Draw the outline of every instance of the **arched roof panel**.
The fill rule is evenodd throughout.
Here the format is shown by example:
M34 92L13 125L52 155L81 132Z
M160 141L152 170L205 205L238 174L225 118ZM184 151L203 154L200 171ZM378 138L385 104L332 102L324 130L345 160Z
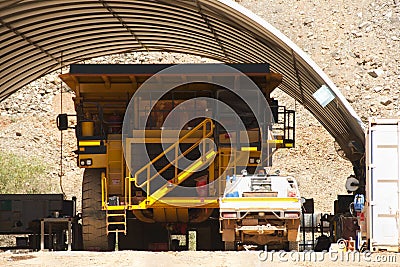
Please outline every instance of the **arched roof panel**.
M283 74L283 82L280 88L303 105L314 115L335 139L351 159L355 159L354 148L350 148L349 143L354 142L364 146L364 132L362 123L342 94L320 68L297 46L280 32L258 16L231 0L119 0L58 0L46 1L24 0L0 0L0 100L4 99L20 88L41 76L72 63L103 55L136 51L159 51L189 53L194 55L203 56L227 63L270 63L272 71ZM312 95L323 85L327 86L334 96L334 100L323 108Z

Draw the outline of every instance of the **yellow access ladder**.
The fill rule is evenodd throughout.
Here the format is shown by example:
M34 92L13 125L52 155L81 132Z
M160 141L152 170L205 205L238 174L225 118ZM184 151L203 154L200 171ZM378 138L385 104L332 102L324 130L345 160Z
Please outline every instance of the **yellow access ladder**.
M116 233L121 232L127 235L127 225L126 210L126 206L114 205L108 205L107 177L102 173L101 183L102 191L102 208L106 210L106 231L107 235L110 233Z
M123 210L111 210L107 209L106 212L106 225L107 235L110 233L124 233L125 236L127 233L127 225L126 227L127 222L126 217L126 213L125 209Z
M187 133L176 142L166 149L151 161L136 172L133 178L129 178L129 184L134 181L136 186L145 189L148 194L145 200L139 203L138 208L144 209L150 207L158 200L163 197L192 175L192 174L212 161L218 152L214 150L214 146L211 145L212 148L206 149L205 140L213 135L214 125L211 119L207 118ZM202 156L181 172L179 174L176 166L179 160L186 156L190 152L201 145L203 142L203 147ZM175 175L173 179L159 188L151 194L149 194L150 190L150 183L172 166L175 166ZM151 169L155 163L164 157L168 152L174 151L175 158L155 174L151 174ZM186 139L196 137L200 129L202 133L201 137L197 137L199 139L186 150L179 154L179 144L183 143ZM146 180L139 184L138 181L138 176L144 173L146 174ZM131 206L131 186L128 186L128 206Z

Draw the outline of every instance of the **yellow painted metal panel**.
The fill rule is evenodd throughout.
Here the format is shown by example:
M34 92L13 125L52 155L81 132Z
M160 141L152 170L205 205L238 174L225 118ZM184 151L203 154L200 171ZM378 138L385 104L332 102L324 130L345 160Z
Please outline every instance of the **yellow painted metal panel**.
M282 144L283 142L283 140L279 140L276 139L272 140L267 140L268 143L273 144Z
M166 220L166 216L165 209L161 208L157 208L159 209L153 209L153 219L158 222L165 222Z
M94 134L94 121L82 121L81 124L82 136L93 136Z
M100 146L100 140L89 140L87 141L79 141L79 146Z
M171 208L169 209L163 209L165 210L166 220L169 222L178 222L178 220L177 209L175 208Z
M105 207L104 205L103 210L124 210L126 207L123 205L119 205L117 206L109 206Z
M136 138L131 138L127 139L127 142L128 144L133 143L157 143L155 144L164 143L166 144L171 143L175 143L177 139L175 138L170 138L152 137L145 137L147 138L141 137L134 137ZM196 138L188 138L186 139L181 141L180 143L186 143L191 144L196 142L200 139Z
M176 206L186 205L191 206L195 206L199 208L219 208L219 203L217 199L210 199L188 198L183 198L165 199L165 198L160 201L155 201L153 205L150 207L155 208L176 208ZM133 207L132 205L132 209L140 209L140 207Z
M124 191L124 180L125 176L123 172L125 167L123 159L122 142L121 135L115 134L111 134L108 136L107 147L107 166L108 190L110 195L123 195Z
M175 208L178 206L185 206L183 205L191 206L195 206L199 208L219 208L219 202L217 198L207 198L187 197L171 198L169 197L158 200L150 197L147 199L149 202L144 201L137 205L128 205L125 207L129 210L135 210L146 209L150 207L154 209L159 208Z
M257 147L241 147L241 151L257 151Z
M92 159L92 165L88 168L106 168L107 163L106 158L106 154L80 154L78 158L78 160Z
M177 211L178 222L188 222L189 220L189 210L184 208L178 208Z

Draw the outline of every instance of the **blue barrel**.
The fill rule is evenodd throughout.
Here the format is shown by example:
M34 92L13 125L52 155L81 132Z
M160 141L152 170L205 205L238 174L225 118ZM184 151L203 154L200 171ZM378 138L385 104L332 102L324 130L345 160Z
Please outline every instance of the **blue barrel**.
M356 194L354 198L354 210L357 212L362 212L362 211L364 207L364 201L365 203L364 195L362 194Z

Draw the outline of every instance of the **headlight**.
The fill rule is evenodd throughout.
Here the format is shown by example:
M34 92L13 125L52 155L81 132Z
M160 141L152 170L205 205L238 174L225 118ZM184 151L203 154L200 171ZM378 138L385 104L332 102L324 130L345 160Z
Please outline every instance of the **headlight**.
M80 159L80 166L91 166L93 163L92 159Z

